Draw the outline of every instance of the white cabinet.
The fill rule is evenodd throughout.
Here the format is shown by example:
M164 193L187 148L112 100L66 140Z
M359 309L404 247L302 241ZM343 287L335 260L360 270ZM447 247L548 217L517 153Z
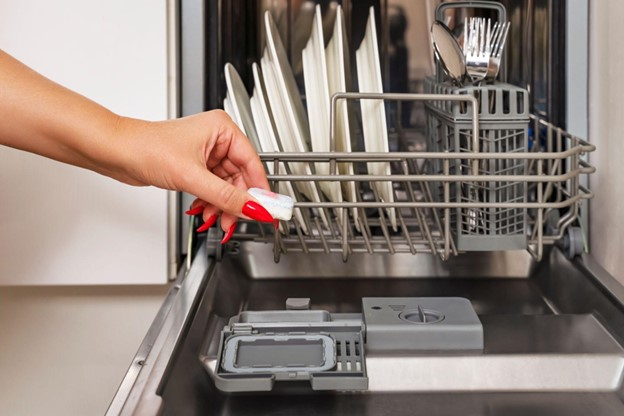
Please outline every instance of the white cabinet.
M0 146L0 284L52 285L57 284L150 284L165 283L167 279L167 192L158 189L130 187L94 173ZM167 0L1 0L0 5L0 47L47 77L80 93L123 115L153 120L167 119Z

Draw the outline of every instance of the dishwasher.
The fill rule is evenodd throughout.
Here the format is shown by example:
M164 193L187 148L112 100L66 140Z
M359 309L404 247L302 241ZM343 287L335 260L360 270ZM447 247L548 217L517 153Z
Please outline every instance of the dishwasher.
M261 23L268 12L277 25L299 88L303 91L301 52L310 33L315 7L320 6L324 31L330 31L340 8L345 17L345 31L352 53L365 35L367 17L372 10L378 22L378 42L384 93L358 93L356 88L332 96L330 118L335 120L341 102L352 115L354 152L335 150L335 122L331 121L331 152L261 152L273 191L281 191L286 183L306 182L319 189L328 181L352 185L357 192L353 201L296 199L297 216L276 226L241 220L230 243L220 246L220 229L197 235L197 219L180 218L180 271L108 409L108 414L169 415L516 415L624 415L624 288L587 253L587 202L593 197L587 179L595 170L587 160L595 146L566 131L565 43L567 2L547 0L465 1L452 2L392 0L344 1L248 0L183 0L175 3L181 116L222 107L226 89L222 68L229 61L239 72L249 92L253 89L252 62L259 62L266 38ZM459 29L465 18L477 16L512 22L498 83L461 86L444 81L430 45L429 30L435 19ZM389 152L364 152L358 101L384 102L388 131ZM277 168L294 163L308 164L312 175L285 174ZM379 183L391 185L393 200L381 197ZM384 164L390 168L385 175L372 174L374 164ZM192 200L180 196L180 212Z

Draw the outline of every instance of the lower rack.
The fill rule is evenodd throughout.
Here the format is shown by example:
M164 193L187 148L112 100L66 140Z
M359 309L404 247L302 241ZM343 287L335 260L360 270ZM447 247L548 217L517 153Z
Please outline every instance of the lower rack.
M245 223L233 237L240 241L246 240L274 243L274 261L279 261L281 255L291 252L305 252L340 253L345 262L351 253L432 253L444 260L463 251L486 251L505 249L527 249L537 260L542 257L543 247L561 240L570 226L578 219L581 204L594 195L584 184L583 177L596 171L582 156L594 150L594 146L532 115L531 122L535 142L555 143L545 149L536 143L531 151L519 153L443 152L338 153L264 153L259 156L266 165L273 165L271 172L287 172L268 176L274 191L284 193L285 188L291 184L296 197L295 212L291 221L281 223L278 231L267 225ZM462 169L475 161L480 164L502 161L527 167L525 174L474 174L471 169ZM356 189L354 200L332 201L324 196L323 188L326 183L338 183L344 188ZM328 175L302 176L287 174L290 163L308 164L313 172L320 170L318 165L327 165ZM519 186L527 192L514 199L506 197L501 203L484 195L481 190L492 187L502 194L516 192ZM303 182L314 186L323 199L319 201L308 201L300 192ZM385 163L391 166L390 175L372 175L365 173L371 163ZM382 186L391 186L393 201L383 201L380 190ZM466 233L472 243L481 240L480 244L462 247L457 240ZM432 163L442 167L440 174L433 174Z

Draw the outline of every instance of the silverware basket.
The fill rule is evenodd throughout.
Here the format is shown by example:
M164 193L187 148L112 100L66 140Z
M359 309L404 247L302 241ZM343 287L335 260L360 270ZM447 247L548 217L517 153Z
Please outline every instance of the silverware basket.
M453 152L468 154L453 161L451 171L458 174L468 174L473 168L469 154L474 153L524 153L528 151L529 134L528 91L510 84L496 83L477 87L473 86L457 87L449 83L438 82L433 78L426 78L425 91L430 94L461 95L474 97L478 104L479 131L477 141L473 137L471 104L457 101L426 101L426 134L428 149L434 152ZM526 209L519 207L498 208L491 205L485 205L480 208L461 208L456 210L451 225L456 237L457 248L462 251L501 250L523 249L527 246ZM522 203L527 200L528 184L525 180L509 181L467 182L451 190L457 202L496 204ZM479 160L477 174L494 178L509 175L522 176L527 174L528 160L487 158ZM443 201L443 184L437 181L433 186L433 197L435 201ZM429 165L431 175L443 174L443 165L439 159Z

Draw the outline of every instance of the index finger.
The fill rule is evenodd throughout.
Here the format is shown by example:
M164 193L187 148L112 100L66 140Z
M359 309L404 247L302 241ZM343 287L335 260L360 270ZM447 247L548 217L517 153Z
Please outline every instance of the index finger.
M229 148L228 155L228 159L239 168L245 181L249 188L254 187L270 190L270 189L265 169L256 151L249 140L239 129L235 129Z

